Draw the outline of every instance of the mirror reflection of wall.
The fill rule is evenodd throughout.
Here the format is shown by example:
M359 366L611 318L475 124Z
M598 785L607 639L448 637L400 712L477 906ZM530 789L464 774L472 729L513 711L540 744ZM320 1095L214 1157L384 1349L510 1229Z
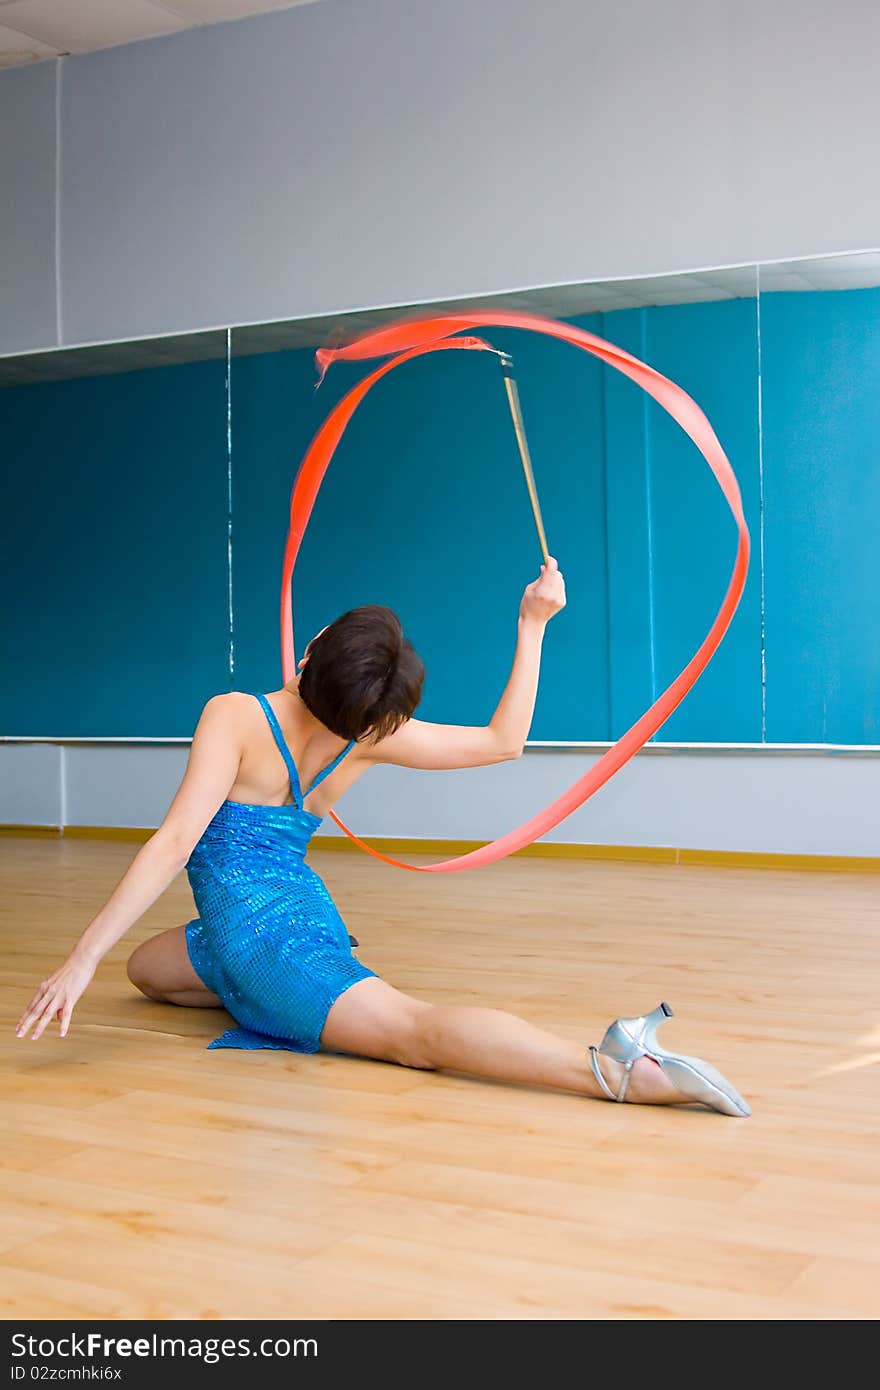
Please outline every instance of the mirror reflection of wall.
M880 510L880 251L775 264L759 267L761 348L765 606L766 618L766 737L769 742L876 744L880 739L880 626L876 598L876 542Z
M517 330L487 327L481 335L513 355L550 545L567 574L570 606L548 639L533 738L544 741L599 741L620 734L682 667L713 617L730 570L731 536L728 511L711 476L691 443L635 385L569 345ZM471 355L444 354L409 363L377 388L351 424L324 484L302 552L295 591L295 623L303 641L339 612L368 598L396 607L427 661L425 717L473 722L484 718L485 691L503 685L518 594L541 560L497 363ZM513 308L568 320L639 355L682 384L703 405L731 453L758 512L756 272L750 268L539 290L472 302L478 308ZM315 397L313 358L288 333L311 332L314 344L329 325L235 331L233 377L238 649L252 683L266 682L276 668L276 574L262 560L267 536L280 554L292 470L322 416L363 369L336 365ZM734 630L684 710L662 732L667 739L761 739L760 585L753 579ZM398 311L329 326L338 335L374 326ZM431 306L432 311L467 309L463 301Z
M46 566L26 605L4 617L4 643L28 678L4 696L3 723L9 733L187 736L205 688L266 688L278 680L278 583L290 488L300 459L321 419L362 369L336 365L316 394L313 350L400 315L400 306L388 310L0 359L0 424L15 456L16 520L4 542L24 565L36 533L46 541ZM876 743L879 651L869 585L872 526L880 498L876 451L880 253L541 289L431 308L510 307L570 320L640 356L684 387L705 410L738 473L753 538L753 565L740 609L716 659L656 741L732 743ZM484 335L513 355L550 544L569 578L569 608L549 639L533 739L552 742L604 741L617 736L681 668L711 622L728 575L734 535L718 488L690 441L636 386L576 349L515 330L493 328ZM396 606L427 660L426 717L469 721L485 718L483 692L503 682L518 594L540 559L498 366L489 356L444 354L407 365L370 397L348 430L320 495L297 572L295 612L298 643L348 605L373 600ZM55 707L24 687L48 685L32 645L63 666L83 642L99 643L87 665L95 677Z
M4 604L0 624L3 669L16 674L0 686L0 726L5 735L61 737L159 737L191 734L207 689L228 689L226 658L225 364L216 355L226 335L203 335L184 345L161 340L46 353L0 363L0 423L7 462L7 504L0 511L0 547L10 576L5 588L20 599Z

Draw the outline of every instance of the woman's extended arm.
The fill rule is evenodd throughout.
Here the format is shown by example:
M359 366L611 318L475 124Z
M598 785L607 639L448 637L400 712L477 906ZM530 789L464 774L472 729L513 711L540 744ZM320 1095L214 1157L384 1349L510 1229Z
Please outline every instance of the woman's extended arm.
M515 758L521 754L532 720L537 692L543 639L547 621L565 606L565 587L556 560L551 557L547 566L542 566L539 578L526 588L520 607L517 644L510 678L495 712L487 726L466 726L434 724L412 719L375 747L373 755L377 761L414 768L437 770L487 765Z
M58 1018L62 1037L67 1032L73 1007L90 982L99 961L156 900L185 865L198 839L233 785L238 770L241 744L236 736L235 695L213 697L205 707L194 736L186 772L162 825L136 856L114 891L90 924L62 966L40 986L16 1026L17 1037L24 1037L32 1028L35 1041L53 1018Z

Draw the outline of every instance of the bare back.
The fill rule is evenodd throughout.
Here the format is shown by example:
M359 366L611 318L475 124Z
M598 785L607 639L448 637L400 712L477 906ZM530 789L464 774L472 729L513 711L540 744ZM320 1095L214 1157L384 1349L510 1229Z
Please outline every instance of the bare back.
M258 702L254 696L235 692L219 698L225 703L230 735L236 739L240 750L240 760L235 780L228 793L228 800L249 804L284 806L293 800L287 768ZM283 688L266 696L294 760L303 789L309 788L317 777L346 748L346 742L319 723L306 708L295 691ZM303 803L304 809L319 817L326 815L335 802L362 774L372 760L356 743L349 755Z

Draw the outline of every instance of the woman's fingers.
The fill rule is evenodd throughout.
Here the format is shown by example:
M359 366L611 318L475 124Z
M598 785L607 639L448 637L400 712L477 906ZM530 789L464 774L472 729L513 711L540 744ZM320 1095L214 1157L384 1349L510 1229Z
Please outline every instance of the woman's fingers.
M95 970L81 963L67 961L64 966L40 984L18 1022L15 1029L18 1039L30 1035L32 1040L38 1039L53 1020L59 1024L61 1036L65 1036L68 1030L73 1009Z
M31 1025L38 1014L49 987L48 982L43 982L34 995L27 1008L19 1020L16 1029L18 1036L22 1036Z
M50 986L50 981L42 981L35 991L30 1002L22 1016L22 1019L30 1012L34 1009L40 1000L46 993Z
M30 1008L19 1022L16 1031L17 1037L24 1038L34 1022L37 1016L37 1010L34 1008Z
M21 1037L27 1037L30 1032L33 1040L36 1035L36 1028L43 1015L44 1008L44 1004L42 1003L31 1010L27 1018L20 1034Z
M60 1006L60 1000L59 993L53 989L49 989L36 1005L32 1006L23 1024L18 1033L18 1037L25 1037L32 1029L31 1040L36 1040L42 1033Z
M36 1021L33 1031L31 1040L35 1041L41 1036L45 1029L52 1020L58 1008L58 1000L57 995L53 992L46 1001Z

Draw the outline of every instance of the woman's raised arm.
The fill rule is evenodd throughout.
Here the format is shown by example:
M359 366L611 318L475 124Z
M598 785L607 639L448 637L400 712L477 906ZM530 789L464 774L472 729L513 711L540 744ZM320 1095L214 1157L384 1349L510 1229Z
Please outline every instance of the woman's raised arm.
M506 688L489 723L483 727L435 724L415 719L410 720L368 753L377 761L419 769L439 770L488 765L518 757L521 753L531 725L537 693L543 639L547 621L565 606L565 586L556 561L551 556L548 565L542 566L539 577L526 588L520 606L517 641L512 670Z

